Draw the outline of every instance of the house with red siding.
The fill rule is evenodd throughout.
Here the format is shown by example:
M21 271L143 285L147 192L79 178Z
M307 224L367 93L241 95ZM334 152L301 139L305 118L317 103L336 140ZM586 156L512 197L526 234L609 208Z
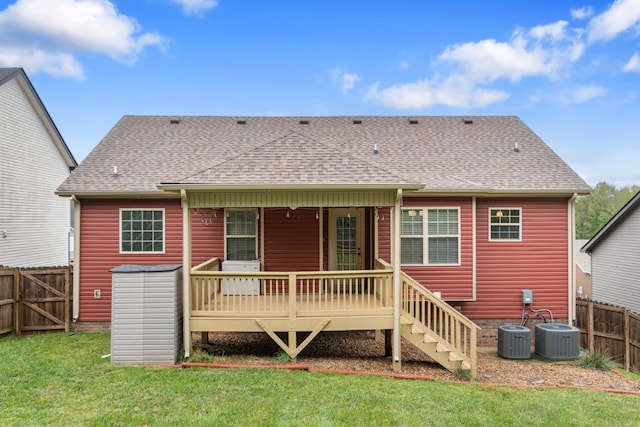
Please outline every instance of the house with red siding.
M475 368L476 345L495 345L499 325L521 323L527 309L551 310L555 322L572 323L575 292L573 265L574 198L592 189L518 117L182 117L124 116L56 192L74 200L76 217L73 316L77 328L108 327L111 319L111 269L120 265L182 264L183 268L184 334L185 357L189 357L193 333L213 331L266 332L293 358L321 331L350 330L384 330L394 367L399 370L402 337L451 370ZM522 290L533 291L533 304L523 305ZM301 331L307 339L298 342Z

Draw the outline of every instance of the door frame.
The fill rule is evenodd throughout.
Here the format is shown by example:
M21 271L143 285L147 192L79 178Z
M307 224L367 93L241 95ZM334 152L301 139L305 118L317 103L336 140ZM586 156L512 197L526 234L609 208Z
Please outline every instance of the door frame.
M337 249L336 220L339 216L352 215L357 219L356 226L356 246L358 251L357 265L359 269L364 269L365 262L364 258L365 254L365 237L364 233L365 225L365 209L361 207L357 208L330 208L328 211L329 216L328 221L328 252L329 270L332 271L336 270Z

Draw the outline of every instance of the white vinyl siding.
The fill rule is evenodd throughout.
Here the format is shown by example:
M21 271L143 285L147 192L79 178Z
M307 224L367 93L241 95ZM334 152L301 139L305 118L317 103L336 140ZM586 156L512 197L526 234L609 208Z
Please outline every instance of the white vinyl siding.
M599 301L624 307L639 314L640 312L640 207L638 207L619 222L597 245L591 254L592 300Z
M257 209L229 209L226 211L225 240L225 244L226 260L241 260L245 261L257 259Z
M489 241L521 241L522 215L522 208L489 208Z
M460 257L460 217L458 208L439 208L417 209L408 208L402 209L401 226L401 264L406 265L458 265Z
M40 108L33 105L15 78L0 85L0 165L0 242L0 265L15 267L44 267L69 265L70 207L70 199L56 196L56 188L69 176L69 168L38 112Z

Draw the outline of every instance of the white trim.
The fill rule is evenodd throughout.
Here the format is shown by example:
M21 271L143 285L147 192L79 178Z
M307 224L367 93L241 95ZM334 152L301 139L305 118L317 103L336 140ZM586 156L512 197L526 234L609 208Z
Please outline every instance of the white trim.
M319 271L324 271L324 246L323 242L324 224L324 208L320 205L317 212L318 218L319 239L318 237L319 245Z
M398 188L395 203L393 210L393 221L391 229L393 238L391 252L393 271L393 311L394 317L393 321L394 325L393 334L393 359L394 369L399 371L401 364L401 350L400 309L400 288L401 284L400 275L401 271L400 258L400 226L402 195L402 190Z
M329 270L336 270L336 243L336 218L339 216L344 216L348 214L354 215L357 219L356 228L356 243L360 251L357 262L357 269L363 269L364 264L363 261L364 245L365 241L363 232L364 228L364 208L334 208L329 210L329 244L328 248L329 254Z
M400 214L404 211L408 211L412 210L423 211L423 228L421 237L423 240L423 258L421 264L403 264L400 260L401 266L418 266L441 267L452 267L461 266L461 260L462 256L461 251L461 206L446 206L412 207L401 207ZM456 263L429 263L429 258L428 254L429 248L429 238L446 237L455 237L452 235L437 235L431 236L428 232L428 214L429 210L457 210L458 233L456 234L458 249L458 258ZM402 240L401 225L400 226L399 232L400 236Z
M238 211L248 212L250 211L255 212L255 225L256 231L255 235L235 235L232 237L241 238L246 238L253 237L255 240L255 247L254 251L256 255L256 258L260 257L259 250L263 249L258 247L258 240L261 239L264 244L263 238L264 238L262 231L259 236L258 223L264 224L264 215L260 215L260 220L258 216L259 211L258 208L227 208L223 210L224 219L224 259L227 260L228 258L227 238L228 240L227 231L227 224L228 212L240 212Z
M166 213L165 208L119 208L119 254L124 255L156 254L165 254L166 250L166 242L167 238L166 233ZM163 236L162 243L162 251L123 251L122 248L122 214L125 210L130 212L137 211L144 212L148 211L155 212L160 211L163 213L162 224L162 232ZM155 243L155 240L152 241Z
M578 194L574 194L568 201L567 205L568 205L567 213L568 217L568 255L569 253L568 262L568 320L569 324L573 325L575 318L575 305L576 301L575 282L575 274L573 265L574 253L575 229L575 200Z
M374 263L379 257L379 218L378 216L379 212L379 208L375 207L373 212L373 216L372 220L373 224L373 233L374 235L372 241L373 257Z
M259 216L259 230L258 230L260 242L259 249L259 258L264 264L264 257L265 253L264 249L265 245L264 222L265 221L264 214L264 207L260 207L258 212ZM225 217L225 235L226 233L226 215ZM226 255L226 237L225 239L225 257Z
M522 242L523 230L523 207L513 207L501 206L497 207L493 207L488 207L488 233L487 237L488 241L497 243ZM520 221L518 225L519 227L519 235L518 239L493 239L491 236L491 228L493 224L491 222L491 210L518 210L520 213L519 217ZM516 225L514 224L495 224L498 225Z
M192 264L192 232L191 234L192 221L190 209L184 189L181 193L181 200L183 215L183 234L182 238L183 244L182 246L183 270L183 337L184 355L185 359L189 359L192 343L191 339L190 320L190 305L191 301L190 292L190 275Z
M72 318L73 322L77 322L79 317L80 307L80 270L81 258L80 247L81 225L80 216L81 218L81 201L74 196L71 197L74 203L74 252L73 275L73 288L72 292L73 296L72 309Z

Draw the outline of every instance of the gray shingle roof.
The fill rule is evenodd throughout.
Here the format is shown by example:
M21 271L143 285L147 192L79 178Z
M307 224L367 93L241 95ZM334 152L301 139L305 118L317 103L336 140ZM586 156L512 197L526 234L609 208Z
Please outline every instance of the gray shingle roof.
M166 116L124 116L59 188L60 194L80 194L155 193L159 183L228 185L329 184L343 185L356 184L423 184L424 191L487 192L527 192L582 193L590 191L590 187L516 116L450 117L430 116L412 117L182 117L176 125ZM118 167L118 177L113 174L113 166Z
M4 83L12 78L20 72L22 70L19 68L0 68L0 85L4 84Z

